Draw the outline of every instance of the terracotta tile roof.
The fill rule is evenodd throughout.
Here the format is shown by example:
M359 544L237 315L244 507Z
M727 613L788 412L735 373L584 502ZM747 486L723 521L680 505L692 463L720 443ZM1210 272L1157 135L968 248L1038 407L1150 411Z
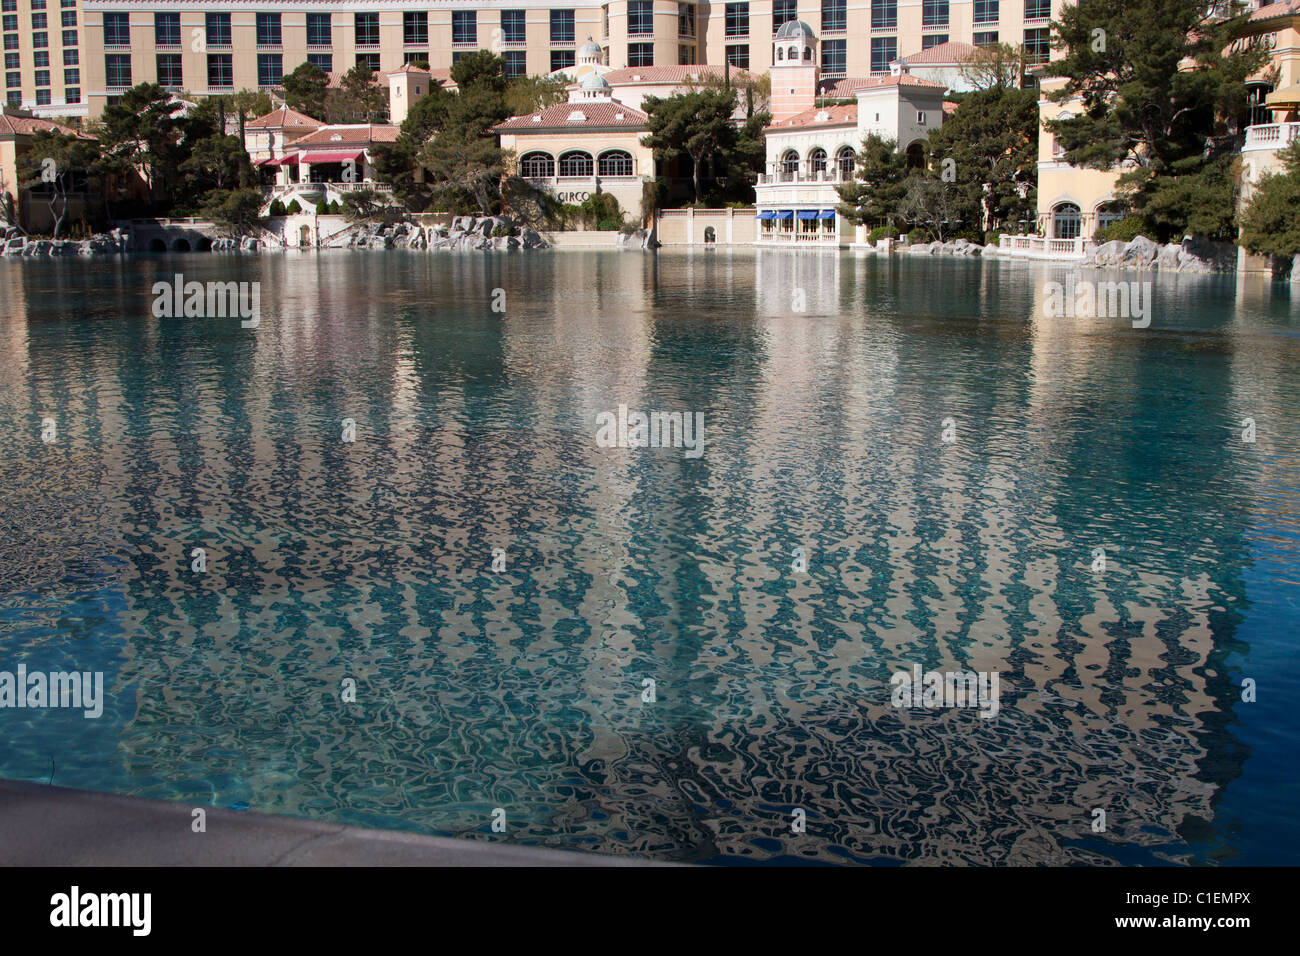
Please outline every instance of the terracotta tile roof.
M947 90L944 84L926 80L906 74L868 78L867 80L860 80L853 90L898 87L905 86L909 87L926 88L942 91Z
M560 129L573 130L607 128L622 128L633 130L644 128L648 119L645 113L617 102L571 102L553 106L531 114L513 117L494 127L493 131L514 133Z
M38 118L15 116L7 114L0 114L0 135L16 135L29 136L44 130L60 132L66 135L75 135L83 139L93 139L94 137L53 121Z
M1284 2L1276 2L1261 7L1252 14L1249 19L1252 23L1275 18L1300 14L1300 0L1284 0Z
M818 96L838 98L852 98L853 90L868 82L868 78L826 78L819 83Z
M380 74L384 81L389 82L394 75L405 74L411 74L427 76L441 81L444 88L454 90L458 88L451 78L451 72L449 68L423 69L406 63L403 67Z
M294 141L291 147L296 150L311 148L332 148L339 149L350 147L363 148L373 143L387 143L396 141L400 127L384 124L358 124L356 125L330 125L324 126Z
M949 41L903 58L909 66L943 64L957 64L969 59L979 48L971 44L958 41Z
M704 76L722 77L725 73L722 66L714 64L650 67L635 67L612 70L604 73L603 77L611 86L647 84L683 84L689 79L698 79ZM753 74L738 68L731 68L730 75L733 82L740 82L756 78Z
M285 106L272 112L246 122L245 129L270 129L313 130L323 125L320 121Z
M795 128L804 128L827 127L845 125L856 125L858 110L857 104L840 106L816 107L770 125L764 129L771 131L777 131Z

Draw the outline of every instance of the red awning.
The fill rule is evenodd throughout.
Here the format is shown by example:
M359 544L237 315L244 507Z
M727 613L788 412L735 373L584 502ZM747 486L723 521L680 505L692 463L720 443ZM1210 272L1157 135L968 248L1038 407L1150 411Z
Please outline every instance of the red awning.
M272 158L257 161L254 165L261 166L275 166L292 165L298 163L298 154L290 154L280 158Z
M360 161L364 155L364 150L355 152L311 153L304 153L300 159L300 163L313 164L340 163L350 161Z

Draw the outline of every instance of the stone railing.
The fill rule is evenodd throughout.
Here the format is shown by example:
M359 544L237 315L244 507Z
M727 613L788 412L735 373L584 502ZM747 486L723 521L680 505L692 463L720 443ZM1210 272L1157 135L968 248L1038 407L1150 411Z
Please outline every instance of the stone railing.
M1065 260L1082 260L1085 256L1085 248L1088 241L1082 238L1070 239L1054 239L1036 236L1004 235L999 238L999 253L1020 257Z
M1274 150L1284 148L1296 139L1300 129L1300 123L1279 123L1251 126L1247 128L1245 143L1242 150L1267 149Z

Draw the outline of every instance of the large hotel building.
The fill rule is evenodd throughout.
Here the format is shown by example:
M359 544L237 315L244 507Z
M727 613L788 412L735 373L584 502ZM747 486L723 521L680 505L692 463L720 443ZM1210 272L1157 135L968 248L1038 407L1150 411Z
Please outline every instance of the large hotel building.
M99 115L110 98L145 80L194 95L278 86L283 75L309 59L330 73L341 73L361 62L378 71L391 71L413 60L426 60L434 70L448 68L460 55L484 48L502 54L511 73L545 74L574 64L577 49L590 36L602 45L607 65L626 68L724 63L762 73L771 66L773 34L786 22L800 18L818 30L822 76L888 74L890 62L945 42L1026 44L1033 58L1048 58L1050 19L1065 0L741 0L737 3L678 0L379 0L2 0L6 103L48 116Z

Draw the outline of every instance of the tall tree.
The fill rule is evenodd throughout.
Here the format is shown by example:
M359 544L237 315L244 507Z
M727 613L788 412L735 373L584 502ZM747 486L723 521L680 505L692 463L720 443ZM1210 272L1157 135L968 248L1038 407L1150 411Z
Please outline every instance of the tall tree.
M328 81L328 74L310 61L301 64L283 78L285 101L288 107L318 120L324 120L326 115L326 104Z
M93 141L51 130L40 130L33 135L30 147L23 155L19 165L21 186L31 190L33 198L44 196L53 222L52 237L58 240L69 206L69 194L75 191L89 192L92 178L98 169L99 153L98 145Z
M148 194L148 202L151 209L156 208L164 185L182 160L179 147L180 127L178 115L182 108L159 84L142 83L125 91L118 102L105 107L97 133L105 157L115 172L121 173L133 168L143 178Z
M738 102L735 89L699 89L664 98L646 96L641 107L648 115L649 130L644 142L653 149L656 160L664 161L683 156L691 163L694 200L700 202L702 195L701 177L706 162L725 157L736 145L738 133L732 119Z
M906 155L898 150L896 141L869 133L857 153L855 179L835 187L844 205L839 208L840 215L860 223L873 226L885 225L897 222L900 218L897 208L906 191L905 182L908 176Z
M1003 43L977 47L961 61L959 69L961 77L977 90L997 88L1020 88L1023 84L1026 65L1026 54L1023 46Z
M567 81L561 78L546 76L520 76L512 79L504 94L506 108L510 116L525 115L548 107L566 102L568 98Z
M419 155L429 140L447 127L450 108L455 96L436 79L431 81L429 92L415 101L401 125L399 134L395 142L378 145L374 152L373 161L379 181L392 185L394 196L413 211L422 211L433 197L429 186L417 173Z
M431 139L420 153L419 162L426 171L429 189L441 208L458 212L467 211L472 205L483 215L488 215L495 199L499 197L500 183L506 169L507 154L490 138L467 136L449 131Z
M388 98L386 90L377 84L374 73L364 64L357 64L343 76L338 89L329 91L326 100L326 112L328 121L332 123L371 123L384 122L387 117Z
M1256 186L1252 198L1242 213L1240 242L1250 253L1289 257L1300 254L1300 139L1293 142L1277 155L1283 162L1283 171L1265 177Z

